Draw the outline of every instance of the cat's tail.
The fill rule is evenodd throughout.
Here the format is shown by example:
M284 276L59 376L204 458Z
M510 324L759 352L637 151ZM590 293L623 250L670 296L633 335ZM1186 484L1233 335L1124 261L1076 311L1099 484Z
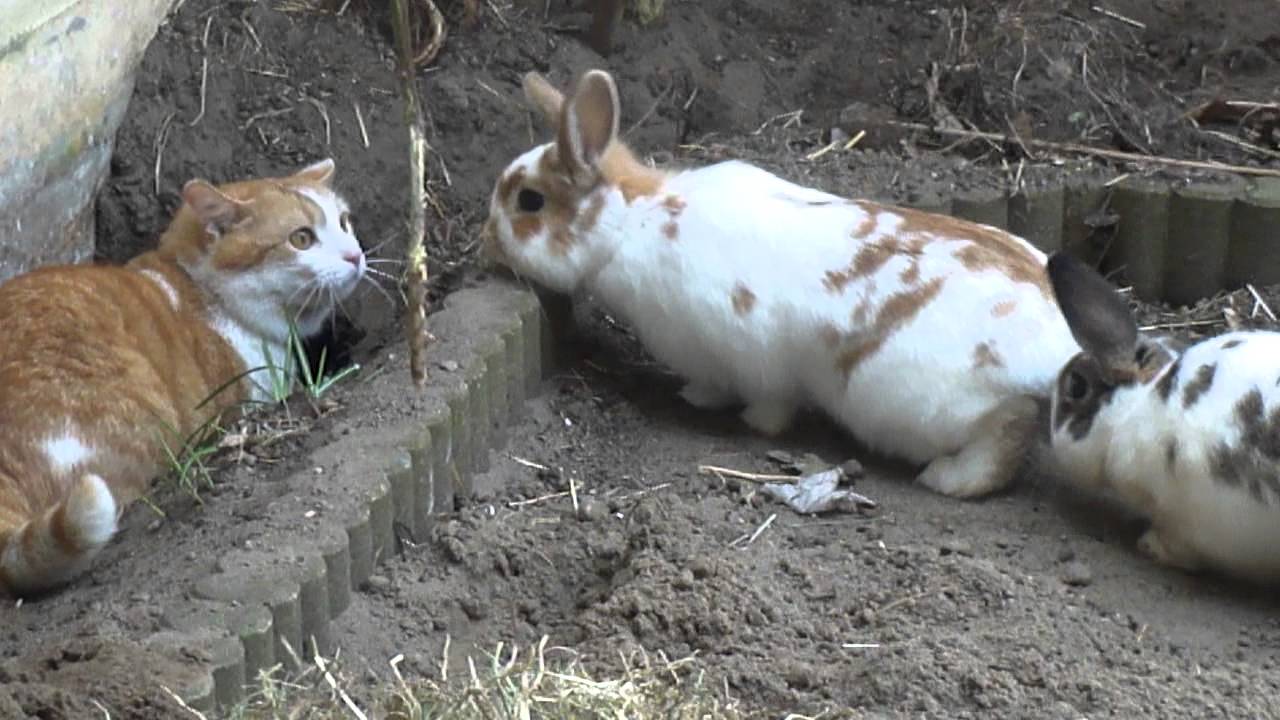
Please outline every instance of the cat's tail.
M112 537L117 529L117 503L104 479L94 474L86 474L72 486L62 500L22 525L0 528L0 587L17 596L47 591L64 584L84 570L95 555Z

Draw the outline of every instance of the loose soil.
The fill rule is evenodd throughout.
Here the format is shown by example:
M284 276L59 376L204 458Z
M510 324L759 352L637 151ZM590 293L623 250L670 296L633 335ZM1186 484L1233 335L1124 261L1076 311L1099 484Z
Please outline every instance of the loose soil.
M387 658L404 652L409 671L436 674L447 637L453 673L501 641L530 645L544 634L604 674L638 653L697 654L710 679L743 707L769 716L847 707L869 716L1276 716L1280 701L1280 605L1261 591L1157 569L1133 553L1136 523L1031 476L1005 496L978 503L950 502L911 485L904 470L876 462L818 418L772 444L750 434L732 417L695 412L674 399L676 385L602 309L584 303L577 343L479 484L480 495L384 567L336 624L343 668L358 682L387 677ZM1104 16L1089 2L839 2L835 0L667 0L664 16L643 28L628 19L609 60L589 51L576 34L589 18L577 2L515 2L442 4L451 31L443 53L419 81L430 114L433 300L475 279L475 237L493 179L508 161L547 133L519 101L518 77L533 68L561 83L586 67L609 67L618 77L628 140L660 164L692 164L730 156L750 159L798 181L894 202L1083 173L1108 178L1133 170L980 142L956 144L875 126L877 118L939 123L1172 156L1258 165L1261 156L1192 127L1183 114L1214 97L1276 102L1280 60L1280 16L1271 0L1207 4L1183 0L1110 0ZM180 684L191 653L147 640L170 624L159 610L210 569L217 556L299 528L342 505L343 475L378 467L388 431L421 410L404 392L395 287L371 289L350 304L325 343L364 366L362 380L340 387L319 410L298 402L290 416L261 418L251 429L258 441L215 472L199 503L173 488L156 491L160 515L140 503L89 575L59 594L0 610L0 714L9 717L115 717L181 717L159 687ZM120 262L150 245L176 206L183 181L279 173L331 155L367 246L379 257L398 258L404 243L405 131L384 17L360 3L184 1L147 52L97 212L100 259ZM869 468L858 489L882 503L871 516L799 518L740 484L697 474L699 463L777 472L765 453L776 448L837 463L856 456ZM806 161L804 155L869 127L858 148ZM1268 129L1221 124L1212 128L1263 145ZM1154 321L1220 311L1221 303L1194 311L1143 310ZM297 514L268 514L283 499L296 500ZM538 473L513 456L553 469Z

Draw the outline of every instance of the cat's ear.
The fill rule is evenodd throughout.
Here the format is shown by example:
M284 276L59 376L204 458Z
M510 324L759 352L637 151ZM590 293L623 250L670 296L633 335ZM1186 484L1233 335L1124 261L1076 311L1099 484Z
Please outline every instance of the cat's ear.
M244 219L248 212L249 201L238 200L227 195L205 180L196 179L186 182L181 193L184 201L192 210L203 226L219 234L229 229Z
M330 183L335 169L335 161L331 158L325 158L306 167L295 173L295 178L308 184L327 187Z

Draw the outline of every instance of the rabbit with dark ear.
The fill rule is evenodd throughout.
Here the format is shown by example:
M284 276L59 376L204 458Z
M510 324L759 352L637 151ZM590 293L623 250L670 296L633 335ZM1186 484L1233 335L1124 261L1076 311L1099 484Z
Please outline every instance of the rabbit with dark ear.
M1140 551L1162 564L1190 571L1213 569L1264 583L1280 582L1280 332L1234 332L1205 340L1182 350L1168 343L1142 336L1128 306L1110 283L1079 261L1060 252L1049 259L1048 270L1059 305L1083 350L1061 370L1051 404L1051 445L1053 457L1067 476L1083 487L1108 493L1151 521L1139 544Z
M741 405L744 423L766 435L783 431L801 406L820 407L872 448L924 466L918 481L939 493L970 498L996 491L1013 479L1032 441L1039 407L1064 363L1079 350L1054 301L1045 270L1045 256L1024 240L994 227L832 194L793 183L748 163L732 161L676 172L662 172L639 162L618 137L620 105L612 76L595 69L583 74L566 95L535 73L524 77L525 96L556 131L555 140L532 148L512 161L497 179L490 201L486 249L492 257L531 281L560 292L587 291L628 322L650 353L686 378L681 397L701 409Z

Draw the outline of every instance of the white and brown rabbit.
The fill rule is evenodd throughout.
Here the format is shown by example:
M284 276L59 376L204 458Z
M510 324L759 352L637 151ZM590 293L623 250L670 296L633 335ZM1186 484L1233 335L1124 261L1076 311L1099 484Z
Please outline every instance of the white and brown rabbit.
M737 160L682 172L664 173L641 164L617 138L620 108L612 76L596 69L582 75L568 99L536 73L524 77L524 92L557 130L556 141L531 149L509 164L496 183L485 233L488 254L520 275L560 293L587 290L630 324L648 350L688 380L680 395L693 406L715 409L742 402L745 423L766 434L782 432L801 406L819 406L872 448L925 466L918 480L947 496L976 497L1010 482L1034 435L1038 398L1047 398L1058 371L1079 349L1055 303L1045 270L1045 256L1020 238L990 227L942 216L850 199L797 185Z
M1190 571L1215 570L1262 583L1280 582L1280 333L1260 331L1233 332L1199 342L1183 350L1167 340L1142 336L1127 304L1104 278L1076 259L1060 253L1048 259L1048 273L1061 308L1083 350L1062 369L1051 402L1051 449L1058 468L1079 486L1111 496L1150 520L1150 527L1139 541L1139 550L1161 564Z

